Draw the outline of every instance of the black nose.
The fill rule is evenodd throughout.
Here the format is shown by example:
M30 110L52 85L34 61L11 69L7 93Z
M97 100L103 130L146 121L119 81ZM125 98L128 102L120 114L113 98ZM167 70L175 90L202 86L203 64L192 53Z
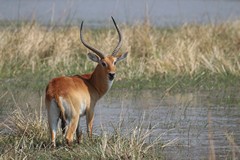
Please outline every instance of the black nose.
M109 77L109 80L113 80L115 76L115 73L108 73Z

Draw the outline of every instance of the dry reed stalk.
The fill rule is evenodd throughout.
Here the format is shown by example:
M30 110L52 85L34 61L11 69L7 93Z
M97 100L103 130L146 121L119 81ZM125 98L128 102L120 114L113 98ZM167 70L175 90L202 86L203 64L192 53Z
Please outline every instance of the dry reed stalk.
M183 75L181 74L193 75L205 71L215 74L227 74L240 75L240 21L230 23L226 23L215 25L185 25L174 28L156 28L148 23L131 26L121 26L124 38L122 50L128 50L130 53L126 64L122 64L118 67L121 71L119 76L120 78L127 75L130 79L136 77L152 77L153 75L166 74ZM29 70L36 72L44 68L47 72L57 71L63 74L72 70L77 70L81 73L91 69L88 68L93 66L86 62L85 54L88 52L80 42L79 37L79 31L78 27L69 27L49 28L35 24L26 24L19 27L12 27L1 29L0 32L1 37L0 42L0 71L9 75L18 75ZM111 29L97 29L93 31L86 31L85 37L92 45L107 53L112 51L112 46L118 42L115 41L116 33ZM63 69L59 70L59 66L64 66Z
M208 111L208 133L209 147L210 151L209 149L209 157L208 155L209 160L216 160L216 157L214 144L213 135L212 124L211 115L211 111Z

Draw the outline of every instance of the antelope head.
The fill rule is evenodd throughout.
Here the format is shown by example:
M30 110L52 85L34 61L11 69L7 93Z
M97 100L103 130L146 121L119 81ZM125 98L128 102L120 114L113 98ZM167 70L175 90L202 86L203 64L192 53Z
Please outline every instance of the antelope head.
M128 52L127 52L123 54L117 54L122 44L122 36L120 31L113 17L111 17L115 27L118 33L119 39L118 43L114 50L113 50L112 54L105 56L102 52L86 43L84 40L82 35L83 21L82 21L80 29L80 37L82 44L94 53L88 53L88 55L89 59L99 64L101 72L102 72L106 75L107 75L108 80L113 81L115 77L116 69L116 64L120 61L126 58L128 54Z

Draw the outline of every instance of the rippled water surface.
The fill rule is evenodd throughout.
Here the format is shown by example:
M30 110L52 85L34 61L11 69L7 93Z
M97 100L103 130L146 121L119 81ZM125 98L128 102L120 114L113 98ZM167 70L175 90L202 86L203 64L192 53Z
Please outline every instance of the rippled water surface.
M110 121L118 121L120 116L128 122L139 120L144 116L146 124L150 124L158 126L154 129L157 130L155 136L162 135L162 139L164 143L175 140L173 144L165 149L167 157L172 159L187 158L187 157L193 159L207 158L210 150L209 144L211 140L214 146L215 152L218 158L225 158L232 154L235 145L240 145L240 117L239 94L230 92L228 93L223 92L203 93L195 92L193 93L177 94L166 96L162 96L162 94L157 91L145 91L133 93L129 93L127 91L120 93L120 98L115 98L109 102L106 99L101 101L96 109L96 125L102 124L106 124ZM234 144L229 143L230 138L234 139Z
M239 151L235 153L239 157L240 133L240 105L240 99L239 92L235 91L222 91L200 92L195 92L171 94L164 94L160 91L157 90L153 91L147 90L139 91L117 90L112 90L97 104L95 112L94 133L97 134L104 130L111 132L112 128L112 125L116 125L123 120L123 128L126 128L137 123L142 122L142 127L146 129L151 125L154 131L152 138L160 136L164 145L171 141L174 142L163 149L163 150L167 158L172 159L204 159L208 158L210 149L214 148L217 159L226 159L227 157L231 157L233 151ZM15 96L16 103L27 104L31 107L38 106L42 103L42 93L37 93L31 94L22 92L20 97ZM14 109L14 103L12 97L8 100L2 96L0 100L1 106L5 108L1 110L1 119L3 120L6 115ZM83 129L86 133L85 118L82 118ZM213 146L210 148L210 142L213 142ZM9 103L12 103L12 108L10 107Z

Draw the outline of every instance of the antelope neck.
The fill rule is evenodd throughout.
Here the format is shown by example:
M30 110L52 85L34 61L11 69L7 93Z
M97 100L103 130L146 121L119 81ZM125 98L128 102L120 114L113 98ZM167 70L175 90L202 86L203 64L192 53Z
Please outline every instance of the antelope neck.
M104 94L106 94L109 89L111 88L113 81L114 80L110 81L108 77L108 75L103 71L105 70L102 70L100 65L98 64L91 76L90 80L89 80L92 85L96 90L98 93L100 99Z

